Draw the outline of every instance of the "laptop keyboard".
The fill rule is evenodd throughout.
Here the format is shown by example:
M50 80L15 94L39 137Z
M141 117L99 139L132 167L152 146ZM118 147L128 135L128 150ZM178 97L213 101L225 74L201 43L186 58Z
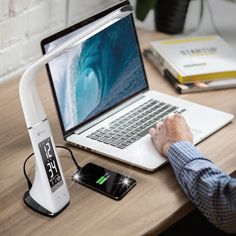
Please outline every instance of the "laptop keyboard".
M175 112L181 113L185 111L185 109L180 110L177 106L175 106L162 102L155 100L151 99L146 102L138 107L134 109L122 116L113 121L107 126L105 126L95 131L87 136L89 138L103 143L108 144L117 148L122 149L130 145L144 136L148 133L150 128L155 126L157 122L161 121L168 115L172 113L177 113Z

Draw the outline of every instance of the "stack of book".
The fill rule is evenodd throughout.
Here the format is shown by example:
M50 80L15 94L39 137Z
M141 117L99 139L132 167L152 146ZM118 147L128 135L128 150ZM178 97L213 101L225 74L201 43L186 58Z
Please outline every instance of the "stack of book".
M161 73L175 88L180 93L186 93L203 91L207 91L215 89L230 88L236 87L236 56L228 44L221 38L215 35L207 36L190 37L153 41L149 49L144 50L144 56L150 60L153 64Z

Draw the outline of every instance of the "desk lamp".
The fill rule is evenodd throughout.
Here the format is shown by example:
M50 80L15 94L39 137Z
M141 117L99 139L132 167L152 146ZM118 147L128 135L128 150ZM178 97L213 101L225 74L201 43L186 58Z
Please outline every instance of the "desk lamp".
M26 70L22 76L19 87L20 99L24 115L35 157L35 176L31 189L24 194L24 201L28 207L42 214L53 217L57 215L68 206L70 199L68 190L61 167L56 150L50 127L36 88L36 76L39 70L46 64L66 51L90 37L97 32L105 28L124 17L132 13L133 9L132 5L127 5L118 9L98 20L76 36L62 44L52 51L43 56Z

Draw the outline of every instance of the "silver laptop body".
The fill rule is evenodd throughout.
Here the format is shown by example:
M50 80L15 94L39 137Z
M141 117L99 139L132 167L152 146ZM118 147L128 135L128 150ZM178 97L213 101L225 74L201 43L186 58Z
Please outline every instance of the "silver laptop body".
M183 114L191 128L194 138L194 144L196 144L227 124L233 119L233 115L158 92L149 90L139 47L133 19L131 15L118 21L99 32L66 53L50 62L47 68L64 138L69 143L89 151L100 154L149 171L153 171L168 161L157 152L149 134L148 130L158 122L163 120L167 116L177 112ZM67 29L42 41L42 46L45 53L51 50L80 31L85 26L96 19L96 17L83 22L75 27Z

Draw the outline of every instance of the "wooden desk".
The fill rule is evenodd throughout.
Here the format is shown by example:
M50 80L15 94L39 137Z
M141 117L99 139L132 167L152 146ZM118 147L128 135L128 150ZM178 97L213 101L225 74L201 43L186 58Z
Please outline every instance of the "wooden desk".
M0 227L0 235L141 235L145 234L156 235L188 213L193 207L182 192L177 182L169 164L154 173L150 173L113 160L71 147L79 164L83 166L88 162L93 162L113 170L130 175L137 180L137 186L120 201L115 201L80 185L71 182L70 177L75 170L74 165L65 151L59 151L64 172L68 185L71 198L70 205L63 213L52 219L39 215L24 205L22 198L27 188L25 179L22 170L22 166L25 159L32 151L19 100L18 91L18 79L0 84L0 114L1 118L0 131ZM228 173L236 169L236 124L234 120L233 122L197 146L208 158L212 160L221 168ZM203 104L232 113L236 116L236 89L217 91L180 96L185 99ZM55 140L57 144L65 144L62 137L51 94L47 76L42 71L38 85L54 135ZM151 88L161 91L174 96L178 96L173 89L146 60L145 65ZM157 39L165 35L142 31L139 35L142 47L146 46L150 40ZM33 159L26 165L32 179L34 175Z

